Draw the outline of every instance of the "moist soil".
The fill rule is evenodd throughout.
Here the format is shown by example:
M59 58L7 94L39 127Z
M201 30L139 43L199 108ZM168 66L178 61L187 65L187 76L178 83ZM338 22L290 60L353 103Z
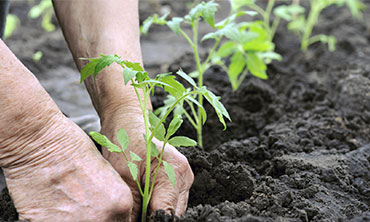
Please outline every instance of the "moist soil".
M279 29L275 39L276 51L284 57L283 61L270 64L268 68L269 80L261 80L251 76L246 79L237 91L232 90L226 74L218 67L213 67L205 73L205 85L221 98L230 115L233 121L227 123L227 130L223 131L217 117L207 105L208 118L204 128L204 148L197 147L180 149L182 153L187 157L195 175L195 180L190 192L188 211L181 219L159 211L152 217L153 221L221 221L249 222L270 221L298 222L319 221L346 221L359 222L370 221L370 23L370 5L368 1L363 21L353 20L348 12L334 7L326 10L315 31L335 35L337 39L337 48L335 52L329 52L326 47L320 44L313 44L306 53L300 51L298 38L283 29ZM17 221L17 214L5 189L0 200L0 221ZM165 70L174 71L181 67L188 72L195 68L191 55L185 53L178 59L167 64ZM193 131L189 124L183 124L180 134L194 137ZM154 107L160 106L163 96L160 92L158 97L153 98ZM146 37L145 41L155 44L155 40ZM68 50L57 50L63 56ZM166 32L159 28L156 32ZM40 66L28 61L33 66ZM162 69L161 63L156 65Z

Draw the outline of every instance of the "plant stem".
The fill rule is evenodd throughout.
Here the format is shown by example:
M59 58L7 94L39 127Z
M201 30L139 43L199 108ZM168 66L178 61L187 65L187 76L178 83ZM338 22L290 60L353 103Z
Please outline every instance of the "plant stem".
M269 40L272 41L273 37L271 28L270 27L270 15L273 7L275 3L275 0L269 0L268 3L268 4L265 11L265 15L262 17L264 17L264 21L266 28L267 31L269 35Z
M198 77L198 86L200 89L203 85L203 68L201 64L198 49L198 26L199 20L195 20L192 24L193 36L193 47L194 56L196 63L198 71L199 76ZM199 146L203 147L202 134L202 118L201 109L202 108L198 107L198 120L200 120L196 123L198 124L197 130L198 142ZM201 106L203 106L203 97L204 96L200 95L198 97L198 101Z
M163 141L163 144L160 156L161 157L157 158L158 160L158 164L156 168L155 173L152 180L152 184L150 189L149 196L151 196L154 189L154 184L156 183L154 183L156 179L160 166L162 162L164 150L165 146L167 142L167 137L165 141Z
M320 13L323 8L320 2L315 1L311 1L311 8L307 21L306 26L303 37L302 36L301 47L302 51L306 51L309 45L309 39L312 33L313 27L317 21L318 17Z
M150 134L149 127L148 113L147 109L148 97L149 97L148 93L144 87L143 89L144 96L143 113L145 126L146 138L146 161L145 180L144 193L142 207L142 222L145 222L146 220L147 209L149 204L150 197L149 192L150 183L151 163L151 142L149 134Z

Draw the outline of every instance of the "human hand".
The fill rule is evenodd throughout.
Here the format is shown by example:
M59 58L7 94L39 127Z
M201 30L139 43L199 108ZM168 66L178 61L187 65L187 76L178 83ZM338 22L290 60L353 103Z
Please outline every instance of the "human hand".
M167 144L164 150L163 159L173 166L176 174L176 188L172 185L162 166L161 166L155 182L154 189L150 203L150 209L152 213L156 210L162 209L169 213L175 213L178 217L185 212L187 205L189 191L194 179L194 175L186 158L173 147ZM133 106L120 106L110 112L105 112L106 115L102 118L102 128L101 133L106 136L112 141L117 144L116 137L117 132L123 127L126 131L130 140L128 149L139 155L144 160L138 163L139 177L139 183L143 186L145 175L145 164L146 148L143 136L145 132L144 122L140 108ZM112 165L131 189L133 197L133 208L131 221L136 221L140 213L141 205L141 196L136 184L131 175L126 162L119 153L110 153L107 149L103 149L103 155ZM157 159L153 159L151 166L152 177L155 169L158 163ZM163 143L157 140L153 140L159 150L161 150Z
M10 130L19 134L7 136L6 127L0 127L0 146L7 144L6 149L13 150L0 158L0 165L4 170L9 191L19 215L19 219L26 219L32 221L103 221L107 222L116 221L130 221L132 206L132 196L129 188L112 167L99 153L92 142L82 130L71 121L66 118L60 113L49 119L44 114L38 116L30 114L30 119L24 116L25 123L31 122L32 126L23 125L17 130ZM38 126L41 119L47 119Z

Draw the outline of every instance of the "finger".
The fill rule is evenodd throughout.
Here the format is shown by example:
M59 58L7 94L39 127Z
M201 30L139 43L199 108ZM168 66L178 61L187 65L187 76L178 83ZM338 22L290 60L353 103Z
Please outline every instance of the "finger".
M185 190L181 192L178 199L177 207L175 211L176 216L181 217L185 212L187 207L189 195L189 190Z
M137 221L140 215L141 209L141 199L142 199L140 194L138 190L139 189L135 189L131 187L130 186L133 198L133 207L131 216L131 220L132 222Z
M151 206L151 213L155 213L156 210L160 210L160 209L164 210L166 214L170 214L176 210L177 206L178 199L179 193L177 187L174 187L169 180L163 169L161 169L158 173L157 179L156 179L152 196L150 204ZM163 168L162 165L161 168Z

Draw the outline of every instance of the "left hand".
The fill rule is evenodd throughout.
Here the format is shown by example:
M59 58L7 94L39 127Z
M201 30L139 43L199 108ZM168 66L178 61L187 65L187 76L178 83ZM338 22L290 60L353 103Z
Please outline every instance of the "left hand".
M176 187L173 186L164 170L162 165L157 176L152 196L150 202L149 210L153 213L157 210L162 209L169 213L174 212L177 216L181 216L185 212L187 205L189 191L195 177L185 156L184 156L172 146L166 145L164 150L163 159L172 165L176 174ZM105 116L102 119L102 126L101 133L108 137L113 143L118 144L116 137L117 133L121 128L125 129L129 137L129 146L126 152L132 151L143 159L138 163L139 174L138 178L142 188L145 181L145 168L146 150L145 141L143 135L145 132L144 120L141 111L138 107L128 106L123 106L115 109L110 112L105 112ZM141 211L141 197L136 183L133 179L129 171L126 160L123 158L122 154L109 152L105 147L102 154L111 164L114 168L121 176L131 189L134 202L131 220L136 221ZM153 158L151 166L152 178L158 161ZM157 146L157 150L161 151L163 143L157 140L153 141Z

